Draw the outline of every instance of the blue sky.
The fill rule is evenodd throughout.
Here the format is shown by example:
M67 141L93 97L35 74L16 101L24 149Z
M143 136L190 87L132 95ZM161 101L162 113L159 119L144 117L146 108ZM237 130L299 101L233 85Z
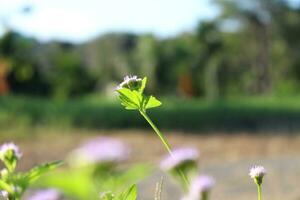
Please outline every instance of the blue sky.
M214 17L218 10L211 4L209 0L0 0L0 18L12 27L25 35L32 36L43 41L47 41L53 39L66 40L74 42L82 42L107 32L114 31L129 31L139 33L151 32L161 37L165 37L172 36L184 31L192 30L200 19ZM31 5L33 9L30 14L25 15L20 12L21 8L27 5Z

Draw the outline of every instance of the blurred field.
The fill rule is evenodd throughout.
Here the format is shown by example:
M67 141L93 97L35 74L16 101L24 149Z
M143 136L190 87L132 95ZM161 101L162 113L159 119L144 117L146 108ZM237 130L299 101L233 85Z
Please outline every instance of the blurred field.
M202 99L161 98L163 106L158 109L154 109L150 111L150 115L159 123L159 127L164 129L196 131L241 131L262 132L266 131L277 132L296 132L300 130L300 97L267 97L233 98L210 101ZM135 112L128 112L122 108L116 97L112 98L105 98L95 95L65 100L12 96L0 97L0 127L9 127L14 126L29 127L34 126L67 127L99 129L143 128L148 127L145 121Z
M300 200L299 184L300 170L300 135L290 135L286 134L274 135L270 133L265 135L257 134L253 135L246 132L240 132L239 134L231 135L225 133L195 134L191 134L187 132L167 132L167 136L171 143L174 147L185 146L193 146L198 148L201 152L201 159L200 161L203 172L213 175L217 181L216 188L213 190L212 199L235 200L252 199L256 199L256 188L248 176L248 169L253 164L263 164L268 170L268 174L265 180L264 189L264 195L265 199L279 200L283 199L288 200ZM22 161L22 168L26 168L38 163L55 159L64 159L68 152L78 145L86 140L102 135L106 135L121 139L132 147L132 152L130 162L147 162L155 165L165 153L165 151L156 136L151 132L136 130L118 131L120 130L102 131L93 131L74 129L62 129L27 128L23 129L13 129L1 130L0 141L14 141L19 144L24 152L24 158ZM160 180L160 176L165 175L157 169L156 172L140 184L140 195L143 200L153 199L155 183ZM164 193L164 200L174 200L178 199L179 189L167 178L165 178ZM15 134L21 132L25 134ZM30 132L31 136L27 137Z

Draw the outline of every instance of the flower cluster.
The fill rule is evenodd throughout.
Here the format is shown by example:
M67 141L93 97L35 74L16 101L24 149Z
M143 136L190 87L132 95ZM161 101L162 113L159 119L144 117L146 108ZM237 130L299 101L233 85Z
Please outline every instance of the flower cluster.
M8 200L8 196L9 196L8 192L3 190L0 190L0 200Z
M3 144L0 148L0 159L2 160L9 156L14 157L19 160L20 159L22 155L18 147L19 146L17 146L13 143L7 143Z
M125 76L123 82L122 82L117 86L116 90L118 90L123 88L127 88L132 90L137 89L140 87L142 80L142 79L137 77L137 76L133 75L135 76Z
M31 183L44 173L56 167L62 163L60 161L49 163L37 166L27 172L17 172L16 169L18 162L22 155L19 149L15 144L11 143L4 143L0 148L0 159L4 164L4 169L1 169L0 173L1 179L1 183L0 200L20 200L27 188Z

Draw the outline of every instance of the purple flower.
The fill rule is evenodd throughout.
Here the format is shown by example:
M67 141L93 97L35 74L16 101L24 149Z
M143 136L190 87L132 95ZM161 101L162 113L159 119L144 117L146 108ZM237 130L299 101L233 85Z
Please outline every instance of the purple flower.
M3 144L0 148L0 158L6 155L8 153L6 152L12 151L14 156L18 159L20 159L22 155L19 150L18 146L17 146L13 143L7 143Z
M125 144L118 140L117 140L109 138L100 137L102 138L97 138L87 142L73 152L72 156L73 155L75 159L74 161L78 164L82 164L103 163L112 163L119 162L123 161L127 159L129 155L129 149Z
M254 166L250 169L249 176L254 179L257 178L263 178L264 176L264 174L265 176L267 172L266 169L262 166Z
M215 182L213 178L209 176L205 175L201 175L193 179L190 186L188 195L181 200L198 200L206 194L212 189L215 184Z
M0 200L8 200L8 192L3 190L0 190Z
M187 163L194 162L196 163L199 156L199 154L197 150L192 148L181 148L173 151L171 155L166 156L162 161L160 165L161 169L168 171Z
M140 83L142 80L143 79L136 77L138 76L133 75L135 76L125 76L123 82L118 85L116 89L117 90L118 90L125 87L130 89L131 87L136 85L136 83Z
M191 182L191 186L190 191L192 193L197 193L199 194L203 192L207 192L210 191L215 184L215 182L213 178L209 176L205 175L202 175L196 178Z
M54 189L48 189L44 190L41 190L36 192L31 196L28 198L26 199L29 200L60 200L62 199L62 195L58 190Z

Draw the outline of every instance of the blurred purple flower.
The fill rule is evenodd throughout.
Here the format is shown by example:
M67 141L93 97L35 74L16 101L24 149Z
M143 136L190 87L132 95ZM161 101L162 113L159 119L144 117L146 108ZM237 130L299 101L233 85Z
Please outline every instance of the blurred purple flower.
M197 177L191 182L190 191L192 193L201 194L202 192L206 192L210 191L215 184L215 182L213 178L209 176L205 175L200 175L202 176Z
M5 155L8 151L12 151L14 155L15 155L17 159L20 159L22 155L20 151L19 150L18 146L13 143L6 143L2 145L1 144L0 151L0 158L1 156L1 155Z
M203 193L207 193L212 189L215 184L215 182L213 178L209 176L205 175L201 175L193 179L190 185L189 192L187 196L182 199L183 200L200 200L203 195Z
M75 158L75 161L80 162L79 164L106 163L110 163L119 162L123 161L127 159L129 155L129 149L125 144L118 140L117 140L109 138L100 137L102 138L97 138L90 141L84 144L73 152L72 156L76 157Z
M46 190L41 190L36 192L31 196L28 198L26 199L29 200L60 200L62 199L62 195L58 190L54 189L44 189Z
M177 149L172 152L172 155L167 155L162 161L160 165L161 169L168 171L173 169L183 164L190 162L197 162L197 160L199 156L199 154L197 150L193 148L179 148L181 149Z
M8 200L8 192L3 190L0 190L0 200Z

